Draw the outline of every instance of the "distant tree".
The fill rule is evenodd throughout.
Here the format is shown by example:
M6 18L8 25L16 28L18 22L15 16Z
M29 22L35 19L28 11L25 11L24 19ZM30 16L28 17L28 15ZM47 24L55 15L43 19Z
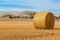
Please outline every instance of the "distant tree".
M59 19L59 18L55 16L55 19Z
M24 18L29 18L27 16Z
M13 16L13 18L20 18L20 16Z
M59 18L60 20L60 15Z
M33 16L29 16L30 19L33 19Z
M9 15L9 18L12 19L13 19L12 15Z

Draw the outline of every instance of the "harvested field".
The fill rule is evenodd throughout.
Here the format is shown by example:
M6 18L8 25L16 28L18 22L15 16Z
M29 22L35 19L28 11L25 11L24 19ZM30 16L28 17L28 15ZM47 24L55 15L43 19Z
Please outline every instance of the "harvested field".
M33 24L31 20L29 20L29 21L25 19L23 22L23 20L21 21L22 20L18 21L0 21L0 40L60 40L60 21L55 21L55 24L54 29L46 30L48 29L43 30L45 29L35 29Z

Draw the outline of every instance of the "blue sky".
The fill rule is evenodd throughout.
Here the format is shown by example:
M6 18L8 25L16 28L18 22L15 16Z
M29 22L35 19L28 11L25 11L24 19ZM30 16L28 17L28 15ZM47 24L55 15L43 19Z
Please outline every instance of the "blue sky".
M41 11L50 11L56 13L60 13L60 0L0 0L0 10L8 11L15 10L15 11L18 10L28 10Z

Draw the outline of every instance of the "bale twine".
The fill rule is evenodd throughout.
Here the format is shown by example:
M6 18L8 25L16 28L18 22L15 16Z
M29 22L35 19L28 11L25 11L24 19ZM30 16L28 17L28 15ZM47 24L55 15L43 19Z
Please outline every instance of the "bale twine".
M38 12L34 15L33 22L36 29L53 29L54 28L55 18L54 20L54 15L50 12Z

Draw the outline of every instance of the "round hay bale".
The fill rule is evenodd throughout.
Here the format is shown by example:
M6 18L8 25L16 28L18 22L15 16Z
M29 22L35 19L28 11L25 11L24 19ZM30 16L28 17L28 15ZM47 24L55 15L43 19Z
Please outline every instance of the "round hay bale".
M34 15L33 22L36 29L53 29L54 27L55 19L53 13L49 12L38 12Z

